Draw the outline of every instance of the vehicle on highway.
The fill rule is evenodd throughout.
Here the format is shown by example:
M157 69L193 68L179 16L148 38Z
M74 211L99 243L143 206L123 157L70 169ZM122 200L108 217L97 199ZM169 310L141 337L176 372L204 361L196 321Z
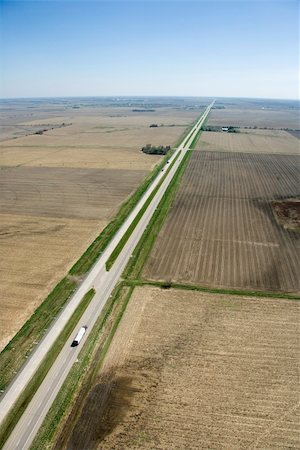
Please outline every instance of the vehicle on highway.
M71 347L74 347L78 345L83 337L86 331L87 327L88 326L85 326L81 327L79 331L75 337L71 345Z

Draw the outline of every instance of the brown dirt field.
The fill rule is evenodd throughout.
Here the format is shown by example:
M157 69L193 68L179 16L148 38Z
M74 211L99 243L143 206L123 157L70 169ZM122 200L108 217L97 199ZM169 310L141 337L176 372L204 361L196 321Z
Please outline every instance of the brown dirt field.
M194 151L190 159L174 202L155 243L143 272L145 278L159 280L171 280L208 286L291 292L299 292L299 234L282 228L275 220L272 209L272 201L299 196L299 157L292 155L277 155Z
M39 216L107 220L113 217L118 207L141 182L147 173L140 171L135 171L95 169L83 169L35 167L17 167L4 169L0 172L0 189L2 194L0 200L0 213L4 213Z
M293 231L300 231L300 199L289 199L291 200L278 201L272 202L274 213L277 218L279 222L285 229L289 229Z
M109 221L115 214L120 205L143 179L146 173L142 171L127 171L121 170L19 167L0 170L0 215L1 219L0 232L1 263L0 268L2 282L0 309L1 313L0 328L0 346L4 346L55 285L67 272Z
M63 278L68 270L76 261L105 226L107 221L102 220L78 218L58 218L10 214L0 214L0 245L1 251L0 268L1 280L0 295L1 299L0 306L0 349L4 347L56 284Z
M250 130L246 133L207 132L203 132L198 142L196 149L208 151L225 151L253 153L264 153L287 154L300 154L299 141L294 137L284 131L280 131L281 135L273 136L265 134L251 133Z
M233 126L252 126L272 128L282 128L299 129L300 127L299 110L281 110L261 109L239 108L228 108L220 110L213 109L209 116L208 125Z
M129 148L101 148L79 148L75 147L71 148L55 147L30 147L26 148L22 147L8 147L0 149L0 166L5 167L9 166L46 167L86 168L97 169L111 169L134 170L150 170L160 160L159 156L153 155L149 156L140 151L135 153Z
M255 449L296 449L300 447L299 430L299 302L288 300L223 296L180 290L165 290L144 287L135 290L107 354L103 365L79 415L66 447L71 450L112 449Z
M52 124L70 123L73 125L48 131L40 135L30 135L8 140L1 142L0 151L0 166L26 165L31 166L113 168L137 169L150 170L159 158L143 154L140 148L149 143L156 145L174 145L187 126L198 116L200 112L190 112L169 110L158 113L131 114L127 111L128 115L122 116L115 114L112 118L108 115L102 116L66 116L42 121ZM31 122L24 123L24 127L37 127L41 120L35 120ZM148 127L152 123L165 124L156 128Z

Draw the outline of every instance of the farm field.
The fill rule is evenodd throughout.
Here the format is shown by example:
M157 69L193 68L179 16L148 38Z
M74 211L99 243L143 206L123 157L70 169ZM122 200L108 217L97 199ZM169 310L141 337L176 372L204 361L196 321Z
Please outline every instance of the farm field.
M1 250L0 269L1 278L0 295L0 348L2 349L31 315L36 308L66 273L86 249L91 242L105 226L107 222L102 220L78 218L46 217L15 214L0 214L0 246Z
M0 326L0 343L4 346L56 284L62 278L115 214L120 203L135 189L145 176L146 172L136 171L93 169L82 169L34 167L17 167L2 169L0 180L1 197L0 202L0 246L2 256L0 266L1 279Z
M298 407L299 387L298 380L299 358L299 302L290 300L255 298L219 295L179 290L164 290L157 288L144 287L135 289L99 373L71 430L69 420L58 441L56 449L108 449L141 448L148 449L219 448L230 449L264 448L299 449Z
M111 117L107 116L101 117L93 116L89 117L83 116L58 118L57 124L64 122L73 124L47 131L41 135L35 134L13 139L2 141L0 147L0 166L13 166L18 165L56 167L117 168L150 170L159 159L157 156L143 154L140 148L149 143L156 145L173 145L188 125L200 114L198 113L183 112L177 119L178 111L173 118L171 110L170 116L147 116ZM154 120L160 124L164 121L164 126L153 128L148 127Z
M241 130L241 133L211 132L203 132L198 142L196 149L200 150L211 151L241 152L254 153L297 154L299 155L299 140L287 132L279 130Z
M79 105L74 101L66 102L67 106L59 102L21 100L15 104L11 103L0 104L0 116L3 120L0 149L0 221L0 249L2 256L0 270L2 280L0 310L0 349L5 345L56 284L67 272L109 221L113 218L120 206L138 186L161 157L143 154L140 148L148 143L173 145L191 122L200 115L200 109L191 111L173 107L158 106L154 112L132 112L133 107L93 106ZM155 128L148 128L154 121L165 125Z
M272 209L272 200L296 197L299 193L299 157L295 155L284 155L194 151L189 161L176 197L144 268L143 277L147 279L177 281L212 287L291 292L299 292L299 265L298 261L299 241L299 233L286 230L276 222Z
M224 109L213 109L209 117L208 125L233 126L244 127L244 126L273 128L278 129L286 128L298 130L300 128L299 109L274 109L261 107L253 108L243 107L240 104L240 107L231 107L229 106Z

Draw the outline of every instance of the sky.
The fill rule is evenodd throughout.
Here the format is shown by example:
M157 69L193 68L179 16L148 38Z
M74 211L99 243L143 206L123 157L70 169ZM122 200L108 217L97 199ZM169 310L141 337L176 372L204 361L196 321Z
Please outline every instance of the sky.
M298 0L257 0L215 1L147 0L133 1L42 0L30 1L0 0L0 98L78 96L203 96L274 98L293 99L298 98L299 8Z

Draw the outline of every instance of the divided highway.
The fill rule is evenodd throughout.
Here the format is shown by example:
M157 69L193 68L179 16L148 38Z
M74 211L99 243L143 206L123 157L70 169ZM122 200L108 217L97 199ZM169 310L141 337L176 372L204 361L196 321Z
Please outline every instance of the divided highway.
M7 450L24 450L29 448L36 434L78 355L109 297L119 280L122 273L126 266L133 251L141 237L159 203L181 163L182 158L195 138L215 101L213 101L207 108L183 142L176 150L163 169L143 196L93 267L38 346L0 400L0 425L5 418L41 363L43 359L65 326L84 296L91 288L95 289L96 293L72 334L65 344L58 357L37 391L3 448ZM167 175L112 267L107 273L105 263L124 234L153 191L167 172ZM89 326L78 347L70 347L76 331L83 325ZM180 152L181 154L170 169L172 163Z

